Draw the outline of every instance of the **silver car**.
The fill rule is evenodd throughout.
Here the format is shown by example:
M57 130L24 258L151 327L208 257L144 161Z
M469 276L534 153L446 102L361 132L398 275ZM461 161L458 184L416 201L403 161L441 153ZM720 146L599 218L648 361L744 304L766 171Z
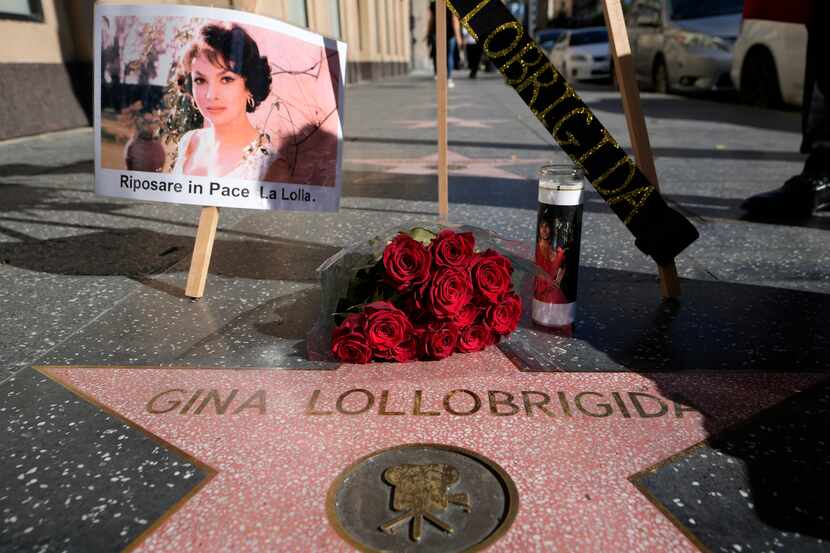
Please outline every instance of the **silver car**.
M628 29L637 76L639 80L658 92L695 92L735 89L730 76L734 44L740 28L743 0L635 0L628 17Z

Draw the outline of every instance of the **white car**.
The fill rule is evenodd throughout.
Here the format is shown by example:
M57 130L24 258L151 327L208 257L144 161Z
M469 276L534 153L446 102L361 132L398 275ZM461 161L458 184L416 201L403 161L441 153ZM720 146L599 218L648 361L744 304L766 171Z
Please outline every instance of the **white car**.
M731 74L743 101L752 105L767 107L775 107L783 103L795 106L802 105L807 46L806 9L799 9L798 2L792 4L754 0L746 0L742 27L734 48L734 56Z
M551 63L569 80L582 80L609 79L611 75L611 65L609 53L609 40L607 30L603 27L592 27L588 28L567 30L557 41L550 54Z
M635 70L638 80L647 87L661 93L682 92L693 93L734 89L729 73L732 65L732 46L738 34L744 0L636 0L629 11L627 24Z

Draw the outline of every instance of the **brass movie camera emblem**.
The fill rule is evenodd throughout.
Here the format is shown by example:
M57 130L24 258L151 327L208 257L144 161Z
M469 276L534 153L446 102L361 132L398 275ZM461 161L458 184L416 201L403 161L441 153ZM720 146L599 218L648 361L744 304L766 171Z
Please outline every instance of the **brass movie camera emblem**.
M394 533L399 526L410 522L410 539L416 542L421 541L423 521L427 521L448 534L452 534L454 530L451 526L436 516L435 512L443 512L452 504L459 505L468 513L471 509L470 499L467 493L449 494L449 487L459 481L459 470L449 464L427 464L425 465L398 465L384 471L382 479L393 486L392 506L395 511L403 511L403 513L381 525L380 529L386 533Z

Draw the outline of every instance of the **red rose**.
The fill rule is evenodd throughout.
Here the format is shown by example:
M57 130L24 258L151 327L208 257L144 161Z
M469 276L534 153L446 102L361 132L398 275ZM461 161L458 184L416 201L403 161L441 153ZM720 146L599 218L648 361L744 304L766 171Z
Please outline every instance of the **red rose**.
M420 342L420 348L423 355L428 358L433 359L442 359L447 357L452 354L456 347L459 334L458 329L452 323L433 323L419 332L421 337Z
M388 302L379 301L367 305L364 310L366 318L366 340L370 348L380 357L386 358L391 355L391 351L409 336L412 332L412 324L404 313Z
M372 356L372 352L366 342L366 337L362 333L354 332L349 333L343 333L338 336L333 338L331 349L336 358L341 361L347 363L363 364L369 362Z
M422 322L424 318L429 316L429 312L425 309L426 305L426 301L421 290L415 290L402 297L399 303L400 307L407 315L410 320L415 324Z
M457 351L465 353L480 351L491 345L495 342L495 338L491 330L485 324L474 324L460 331L457 344Z
M363 334L365 329L364 325L366 319L364 313L351 313L346 316L344 321L337 327L334 330L332 334L332 338L335 339L341 335L356 332Z
M389 282L399 293L414 286L422 284L429 278L431 261L431 256L425 246L404 233L400 233L385 247L383 255L383 265Z
M487 250L475 259L471 270L472 280L477 292L490 302L495 304L499 303L502 296L510 290L511 282L512 264L507 258L492 250Z
M481 308L473 303L469 303L464 306L455 318L453 322L460 329L467 327L475 322L481 312Z
M501 335L508 335L516 329L521 315L522 303L520 298L514 293L510 291L502 300L499 304L488 306L485 316L485 322L492 330Z
M430 249L434 264L438 267L456 267L465 268L468 266L474 255L475 240L472 233L457 233L449 229L444 229L433 240L430 245Z
M453 267L441 269L436 273L432 280L428 293L430 311L437 319L450 319L455 317L469 302L473 296L473 288L470 276L466 270Z
M392 350L392 356L395 362L406 362L414 360L417 358L418 348L418 341L414 334L411 335Z

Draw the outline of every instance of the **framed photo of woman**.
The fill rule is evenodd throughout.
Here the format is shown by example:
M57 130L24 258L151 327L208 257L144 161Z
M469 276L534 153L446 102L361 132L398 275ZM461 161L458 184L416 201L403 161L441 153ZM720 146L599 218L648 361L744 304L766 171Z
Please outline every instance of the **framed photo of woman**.
M95 91L96 193L101 195L208 206L315 211L336 211L339 205L343 125L343 103L347 45L273 19L240 11L186 6L95 5Z

